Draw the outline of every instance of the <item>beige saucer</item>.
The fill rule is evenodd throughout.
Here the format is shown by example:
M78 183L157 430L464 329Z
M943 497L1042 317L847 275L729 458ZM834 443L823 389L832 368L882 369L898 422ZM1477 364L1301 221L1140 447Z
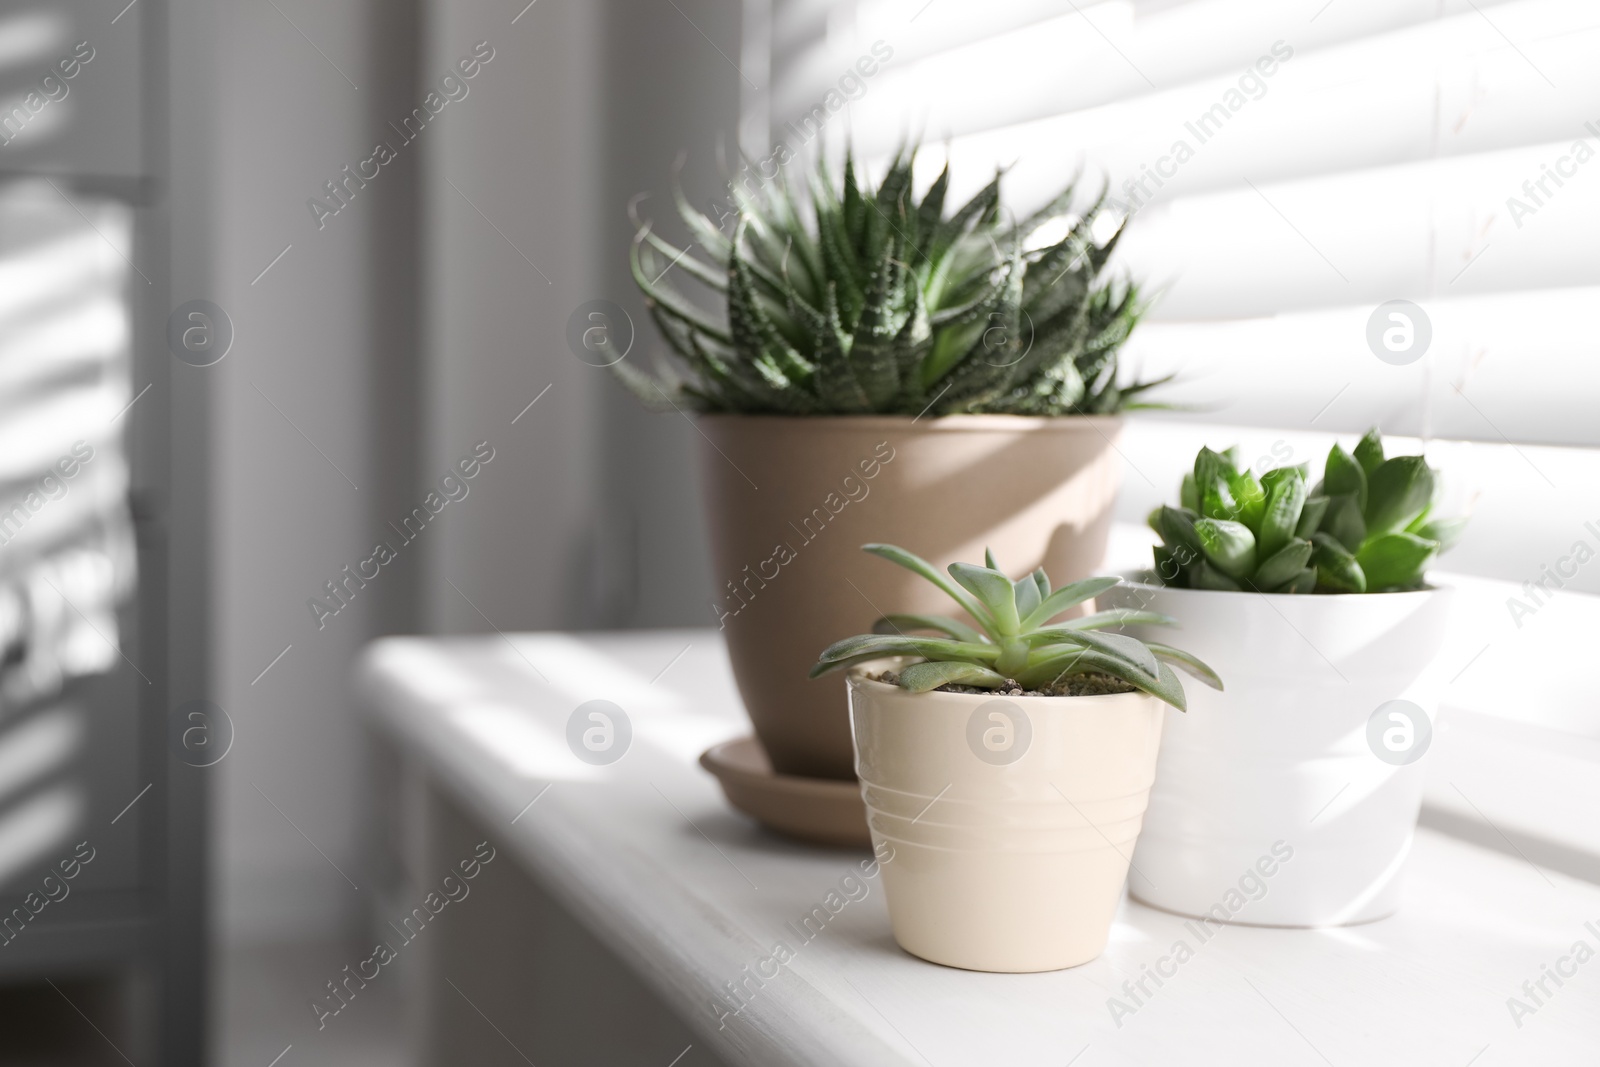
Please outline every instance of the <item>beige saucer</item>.
M871 845L859 783L854 780L821 779L777 774L772 770L768 757L754 737L743 737L721 743L703 752L699 763L718 779L730 803L774 831L810 843L842 847L867 847Z

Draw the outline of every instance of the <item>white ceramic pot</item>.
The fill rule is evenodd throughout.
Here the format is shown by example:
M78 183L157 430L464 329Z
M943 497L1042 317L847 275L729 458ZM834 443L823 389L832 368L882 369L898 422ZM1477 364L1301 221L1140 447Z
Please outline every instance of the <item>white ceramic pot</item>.
M1034 972L1080 965L1104 951L1155 774L1163 704L1142 694L1070 698L1009 698L936 692L917 695L865 677L881 665L854 668L849 675L850 705L859 776L873 841L880 857L894 937L907 952L937 963L981 971Z
M1278 595L1165 588L1134 582L1109 591L1102 606L1142 607L1174 616L1181 627L1135 627L1134 636L1180 646L1210 664L1224 680L1225 692L1188 684L1188 713L1168 709L1160 771L1133 864L1130 891L1144 903L1186 915L1263 925L1316 926L1368 922L1395 912L1420 803L1426 755L1443 680L1435 660L1445 635L1452 589L1353 595Z

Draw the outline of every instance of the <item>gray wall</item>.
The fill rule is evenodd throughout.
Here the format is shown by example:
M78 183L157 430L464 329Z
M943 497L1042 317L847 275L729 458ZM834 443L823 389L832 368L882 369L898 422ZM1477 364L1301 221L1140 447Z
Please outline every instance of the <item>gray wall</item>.
M345 929L361 912L362 900L335 865L359 883L364 798L361 733L350 710L345 681L349 661L376 629L377 588L318 627L306 603L326 582L370 552L386 454L374 432L379 423L371 352L372 294L382 284L370 262L384 184L401 176L384 172L320 230L306 205L343 166L365 158L378 131L369 110L384 88L373 80L382 41L377 2L321 4L281 0L277 7L239 1L221 6L216 13L222 89L216 102L215 192L218 292L208 295L232 316L236 338L229 356L208 370L217 392L215 474L217 697L236 725L235 747L217 768L214 858L222 932L231 937L309 937Z
M428 159L429 453L425 473L444 472L475 440L490 439L498 457L431 548L428 587L429 618L442 630L705 624L708 568L691 480L693 428L677 414L649 415L604 372L577 359L566 344L567 319L586 301L606 298L626 310L638 336L630 360L645 360L656 344L627 269L628 202L637 192L651 193L642 210L666 221L665 233L681 240L669 197L674 159L686 152L685 187L702 204L716 191L718 141L731 141L737 117L740 75L718 52L738 56L740 15L738 0L696 0L677 4L535 5L511 26L499 0L456 0L435 5L426 68L442 70L473 40L490 39L497 55Z
M681 182L692 204L702 208L727 194L718 159L734 160L741 91L751 91L728 60L740 58L740 0L702 0L676 10L670 5L621 4L612 6L605 51L615 69L632 72L628 81L608 79L604 243L610 253L602 262L600 293L625 309L637 330L632 359L644 363L661 350L623 256L634 231L623 208L635 194L648 193L637 209L670 241L685 248L690 241L671 204L673 164L682 158ZM602 624L647 627L713 624L712 583L695 477L697 450L704 442L679 413L645 414L633 396L607 379L601 393L605 477L602 485L600 570L594 583L604 598ZM680 290L691 298L704 291L687 282Z
M678 5L537 3L523 13L499 0L343 0L334 4L228 2L215 8L214 54L223 88L211 105L216 291L204 293L232 316L237 338L226 360L202 372L217 402L211 472L217 556L215 696L235 722L236 744L215 770L214 869L221 934L236 941L354 934L383 872L374 866L367 744L347 690L350 660L371 637L386 633L706 622L703 541L688 477L694 431L679 415L651 416L565 346L566 319L581 302L604 296L627 308L640 332L634 359L654 343L626 272L626 201L636 190L656 191L647 209L663 213L674 157L687 148L690 193L702 203L715 191L716 130L734 130L740 77L699 31L738 56L738 0L680 0ZM488 440L495 457L410 545L387 528L402 521L477 442ZM408 145L391 129L481 40L495 55ZM396 545L399 555L320 627L306 602L381 539ZM319 229L306 203L344 168L368 158L378 138L395 144L397 157Z
M494 51L455 114L445 114L427 146L424 279L427 313L425 480L440 479L481 440L495 451L465 499L449 505L426 544L426 605L431 627L445 632L570 626L575 573L592 527L593 501L600 470L594 425L598 381L590 369L566 355L562 337L567 312L588 297L603 249L597 238L599 143L604 125L598 103L598 7L538 3L512 25L518 7L485 0L456 0L431 6L422 68L424 79L435 80L484 40Z

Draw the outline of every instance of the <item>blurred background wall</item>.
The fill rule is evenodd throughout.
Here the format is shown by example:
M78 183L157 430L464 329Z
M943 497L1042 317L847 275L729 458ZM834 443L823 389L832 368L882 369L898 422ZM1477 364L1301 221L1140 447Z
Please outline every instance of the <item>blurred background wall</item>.
M215 784L215 897L221 933L230 938L326 935L353 921L361 902L333 865L358 874L358 830L363 795L359 732L347 708L341 675L349 658L380 625L378 608L394 589L373 587L319 630L306 605L370 537L384 487L376 480L384 446L371 437L381 417L367 386L379 369L366 332L377 319L368 296L384 285L366 251L399 182L414 181L415 159L402 159L319 230L306 206L308 198L330 199L322 186L374 139L376 102L394 103L394 88L377 82L382 43L371 34L381 23L371 5L234 4L222 12L216 150L217 302L233 319L236 341L228 357L211 369L219 389L215 456L219 702L234 719L237 740ZM409 376L414 353L393 353L392 370ZM329 857L326 862L291 825L290 819ZM399 300L390 313L408 317L411 300Z
M336 4L229 2L218 14L216 300L233 318L237 341L213 372L220 393L215 454L219 701L234 718L238 741L217 776L214 863L219 935L237 944L355 935L384 872L376 842L366 746L346 692L349 660L369 638L388 632L697 624L711 618L691 476L693 427L676 414L641 417L635 401L567 347L567 319L587 301L609 299L630 317L642 351L654 342L627 270L628 202L638 192L675 241L683 235L669 211L674 160L684 151L683 184L697 204L716 196L719 150L732 145L739 100L740 7L735 0L682 0L677 4L378 0ZM494 456L409 544L394 531L482 441ZM394 544L397 557L359 588L340 572L370 557L378 540ZM395 153L364 186L348 178L382 140ZM427 123L396 131L434 92L447 101ZM484 56L472 78L443 83L460 61ZM309 199L338 211L317 218ZM317 616L311 598L338 612Z

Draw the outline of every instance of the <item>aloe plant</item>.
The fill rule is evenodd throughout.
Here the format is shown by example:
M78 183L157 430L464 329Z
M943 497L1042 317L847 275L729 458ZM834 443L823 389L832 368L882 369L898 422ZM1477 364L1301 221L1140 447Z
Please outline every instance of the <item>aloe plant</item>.
M896 614L879 619L872 634L846 638L824 649L810 677L869 661L890 657L916 657L921 661L898 670L896 684L918 694L950 684L989 689L1043 690L1058 687L1076 675L1108 675L1184 711L1185 693L1170 663L1219 690L1223 685L1213 670L1192 655L1166 645L1143 642L1127 635L1105 631L1132 624L1175 624L1171 617L1145 610L1113 609L1051 624L1069 610L1119 584L1118 577L1093 577L1054 590L1042 568L1015 582L1007 578L987 551L986 567L954 562L945 576L920 557L890 544L867 544L864 550L913 571L941 589L977 623L976 627L955 617ZM940 637L914 636L917 631L937 633Z
M1352 454L1336 443L1329 452L1321 480L1310 486L1308 465L1279 467L1257 478L1249 469L1238 469L1233 451L1218 453L1203 447L1182 483L1180 507L1161 506L1148 519L1164 543L1154 549L1157 576L1167 585L1202 589L1286 593L1355 593L1412 590L1423 586L1425 569L1437 554L1454 545L1464 530L1466 518L1440 519L1432 514L1439 483L1421 455L1385 458L1381 435L1374 429L1363 436Z
M809 178L805 203L791 191L787 171L754 191L738 187L736 221L730 237L678 193L677 208L705 259L672 245L642 222L632 245L631 269L659 331L682 366L668 361L657 378L621 361L612 368L645 403L660 407L664 399L705 412L801 415L986 412L1044 415L1112 413L1141 405L1136 398L1159 382L1118 383L1117 351L1144 311L1136 285L1102 276L1123 229L1101 242L1094 235L1106 204L1104 192L1085 209L1074 211L1075 184L1020 222L1002 211L999 174L966 204L947 214L948 166L917 201L912 194L914 151L897 153L876 189L862 183L849 156L837 181L821 161ZM721 296L727 314L711 315L677 291L670 281L684 275ZM1041 247L1027 241L1048 234Z

